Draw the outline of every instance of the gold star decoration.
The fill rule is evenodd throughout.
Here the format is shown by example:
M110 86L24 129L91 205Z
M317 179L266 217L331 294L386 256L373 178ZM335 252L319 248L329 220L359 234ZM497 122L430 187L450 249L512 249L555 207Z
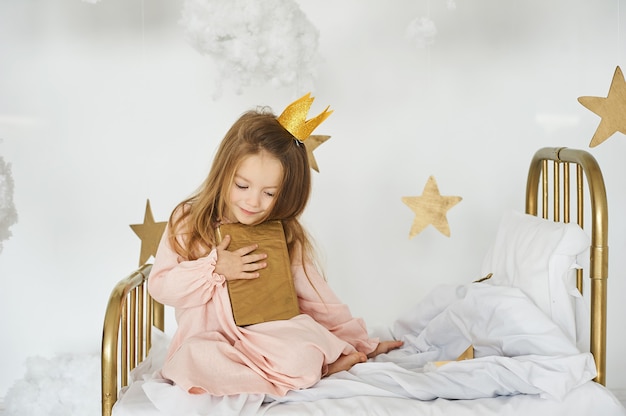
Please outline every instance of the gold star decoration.
M146 263L150 256L156 256L157 249L161 238L168 222L155 222L152 213L149 199L148 198L146 205L143 224L131 224L130 227L141 240L141 250L139 264L140 266Z
M602 143L615 133L620 132L626 135L626 83L622 71L617 65L607 97L583 96L579 97L578 101L585 107L601 117L601 121L594 134L590 143L589 147L594 147Z
M319 169L317 163L313 154L313 151L320 145L329 139L332 136L324 135L310 135L304 142L310 166L313 169L319 173Z
M416 214L409 234L409 238L413 238L429 225L433 225L439 231L446 236L450 237L450 230L446 215L447 211L463 199L458 196L441 196L437 184L434 177L430 176L425 186L422 196L402 197L402 201Z

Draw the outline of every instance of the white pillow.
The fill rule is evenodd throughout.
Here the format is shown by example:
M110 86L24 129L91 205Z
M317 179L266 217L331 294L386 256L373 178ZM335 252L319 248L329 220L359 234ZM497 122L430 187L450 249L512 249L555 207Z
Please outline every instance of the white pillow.
M577 313L583 315L584 306L580 292L576 289L575 276L575 269L585 262L583 254L588 253L590 240L586 233L576 224L568 223L560 223L530 215L512 211L503 216L493 245L483 260L482 275L493 273L492 278L485 282L495 285L518 287L549 317L558 325L569 338L581 348L587 334L586 323L581 322L577 326L576 317Z

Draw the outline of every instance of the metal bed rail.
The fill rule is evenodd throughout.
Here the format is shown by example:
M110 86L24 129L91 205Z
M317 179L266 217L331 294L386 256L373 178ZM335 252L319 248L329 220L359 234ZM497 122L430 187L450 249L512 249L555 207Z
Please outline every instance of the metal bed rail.
M598 373L595 379L598 383L605 385L606 381L607 292L608 266L608 205L603 175L595 158L589 153L583 150L564 148L551 148L547 147L537 151L532 159L528 174L526 193L526 213L537 216L539 206L541 202L541 217L559 222L575 222L585 229L585 218L590 220L590 235L591 239L589 275L590 281L590 304L591 322L590 349L595 361ZM581 269L577 277L578 290L583 293L584 281ZM589 196L585 198L585 190L588 190ZM590 212L585 211L590 207Z
M150 297L146 283L152 267L152 264L145 264L118 283L111 292L108 303L104 321L101 356L102 386L102 416L110 416L120 388L128 385L130 372L147 356L152 344L152 325L164 331L164 306Z

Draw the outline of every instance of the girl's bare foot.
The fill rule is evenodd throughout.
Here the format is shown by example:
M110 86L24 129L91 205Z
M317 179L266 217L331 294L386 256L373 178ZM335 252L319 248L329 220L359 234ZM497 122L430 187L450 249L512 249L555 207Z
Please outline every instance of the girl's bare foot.
M191 387L188 392L191 394L203 394L208 392L202 388L198 387Z
M347 355L342 355L333 363L328 365L328 373L324 376L328 376L335 373L346 370L346 371L356 364L364 362L368 359L365 354L360 352L355 352Z

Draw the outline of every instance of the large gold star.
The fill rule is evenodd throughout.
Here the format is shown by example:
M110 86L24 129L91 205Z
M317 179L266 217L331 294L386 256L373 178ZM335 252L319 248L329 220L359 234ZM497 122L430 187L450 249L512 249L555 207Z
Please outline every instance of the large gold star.
M313 154L313 150L314 150L320 145L329 139L332 136L322 135L310 135L304 142L307 153L308 158L311 168L318 172L319 170L317 163Z
M620 132L626 135L626 83L620 67L617 65L607 97L582 96L577 99L581 104L601 117L601 121L594 134L589 146L594 147L602 143L615 133Z
M141 250L139 264L140 266L146 263L150 256L156 256L157 249L161 238L165 229L167 222L155 222L152 213L149 199L148 198L146 205L143 224L131 224L130 227L141 240Z
M433 176L430 176L421 196L407 197L402 197L402 201L416 214L410 231L409 238L412 238L424 229L431 224L443 234L449 237L450 233L449 225L446 216L447 211L463 199L458 196L441 196L436 182Z

